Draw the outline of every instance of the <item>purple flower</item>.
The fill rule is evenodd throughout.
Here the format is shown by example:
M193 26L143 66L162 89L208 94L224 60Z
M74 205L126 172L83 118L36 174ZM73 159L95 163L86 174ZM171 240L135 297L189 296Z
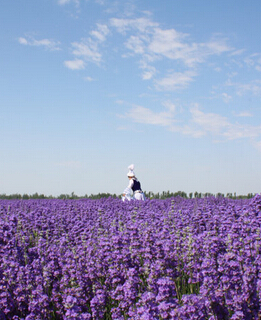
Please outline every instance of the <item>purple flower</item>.
M138 204L134 202L124 203L119 199L79 200L42 200L14 201L0 200L0 311L0 318L17 320L22 319L47 320L52 318L63 319L104 319L123 320L127 318L134 320L147 319L209 319L213 320L244 319L258 319L261 311L261 195L256 195L254 199L238 200L211 197L199 199L183 199L179 197L165 200L147 200Z

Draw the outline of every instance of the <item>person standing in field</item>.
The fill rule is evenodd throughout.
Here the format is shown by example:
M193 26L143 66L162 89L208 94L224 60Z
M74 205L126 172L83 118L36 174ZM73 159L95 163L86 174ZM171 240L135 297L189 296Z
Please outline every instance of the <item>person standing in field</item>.
M145 196L141 188L141 184L135 176L134 169L134 165L132 164L128 167L128 171L127 175L129 180L129 183L127 187L124 191L122 195L123 199L124 202L126 199L130 201L131 199L138 200L145 200ZM131 193L133 193L132 197L131 194Z

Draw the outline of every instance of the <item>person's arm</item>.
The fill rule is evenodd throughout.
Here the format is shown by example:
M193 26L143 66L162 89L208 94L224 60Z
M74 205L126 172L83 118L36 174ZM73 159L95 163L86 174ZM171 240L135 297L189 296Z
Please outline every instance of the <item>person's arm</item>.
M124 191L123 196L127 195L125 194L130 194L131 193L131 189L134 183L133 179L130 179L129 184L125 190Z
M127 188L131 189L132 188L134 183L133 179L130 179L129 184Z
M127 187L123 192L122 196L124 197L127 196L125 195L130 196L131 192L131 190Z

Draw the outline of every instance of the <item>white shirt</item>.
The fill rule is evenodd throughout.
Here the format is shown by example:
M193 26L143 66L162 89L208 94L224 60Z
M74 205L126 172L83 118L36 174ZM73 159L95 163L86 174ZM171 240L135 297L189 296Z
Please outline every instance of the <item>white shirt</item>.
M134 183L134 179L130 179L129 182L129 184L127 188L130 189L133 187Z

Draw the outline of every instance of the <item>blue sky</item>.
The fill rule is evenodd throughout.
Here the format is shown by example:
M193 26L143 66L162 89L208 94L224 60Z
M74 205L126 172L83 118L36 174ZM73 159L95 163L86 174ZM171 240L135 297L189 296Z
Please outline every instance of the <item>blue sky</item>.
M172 191L224 193L261 193L261 59L260 24L261 0L178 1L174 0L127 1L99 0L14 0L1 3L0 20L0 137L0 193L43 193L47 195L57 195L74 192L79 195L103 192L120 194L127 185L127 166L132 163L144 190L153 192Z

